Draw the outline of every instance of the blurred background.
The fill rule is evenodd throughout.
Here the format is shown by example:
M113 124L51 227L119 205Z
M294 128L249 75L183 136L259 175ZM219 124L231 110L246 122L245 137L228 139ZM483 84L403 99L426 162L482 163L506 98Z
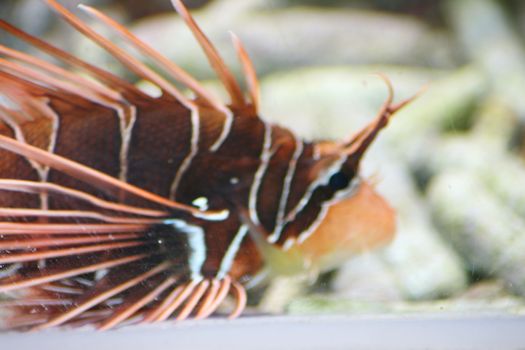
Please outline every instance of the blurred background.
M525 314L525 150L524 145L525 105L525 2L486 0L439 1L391 0L360 1L342 0L186 0L200 24L236 72L241 73L227 31L232 30L242 39L254 62L261 80L263 118L291 128L306 139L339 139L347 136L372 119L386 96L386 86L374 73L383 73L392 80L398 100L426 89L418 99L398 114L367 155L363 171L398 212L398 235L388 247L356 257L337 270L323 275L314 284L310 275L275 279L264 289L254 290L251 297L254 312L301 314L340 313L364 314L405 313L494 313ZM83 0L127 25L137 35L215 89L214 76L196 43L166 0ZM128 73L111 58L61 22L38 0L1 0L0 7L2 17L31 33L37 34L91 62L107 67L124 76ZM24 50L30 50L1 33L0 42ZM113 39L115 34L98 24L92 25ZM73 10L79 0L61 0Z

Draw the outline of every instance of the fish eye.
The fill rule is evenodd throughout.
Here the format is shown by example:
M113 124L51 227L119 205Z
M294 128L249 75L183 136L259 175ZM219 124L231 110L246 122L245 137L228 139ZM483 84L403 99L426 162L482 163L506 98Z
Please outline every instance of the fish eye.
M347 175L342 172L337 172L330 177L329 182L329 186L330 186L332 190L337 191L343 189L347 187L350 181Z

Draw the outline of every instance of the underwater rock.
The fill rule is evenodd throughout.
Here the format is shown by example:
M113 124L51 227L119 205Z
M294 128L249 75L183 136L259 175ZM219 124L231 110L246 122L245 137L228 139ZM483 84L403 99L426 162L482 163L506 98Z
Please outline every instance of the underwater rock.
M439 174L431 183L429 187L428 195L434 216L442 232L453 245L462 255L471 271L484 275L501 277L506 283L507 288L520 295L525 295L525 221L522 216L515 213L497 199L481 181L477 172L460 169L450 169Z

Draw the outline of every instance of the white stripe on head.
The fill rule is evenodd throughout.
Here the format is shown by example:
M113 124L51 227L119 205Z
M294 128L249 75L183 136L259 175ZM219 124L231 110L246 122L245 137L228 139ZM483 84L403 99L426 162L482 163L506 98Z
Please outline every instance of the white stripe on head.
M268 243L275 243L280 237L282 233L282 230L285 224L294 220L299 213L308 203L313 193L317 187L328 184L331 176L339 171L346 160L348 156L344 155L338 159L320 176L315 179L308 187L303 196L298 203L287 215L287 216L281 223L274 231L272 235L268 236Z
M260 187L264 173L266 172L271 155L272 131L272 127L269 123L265 122L264 123L265 128L263 145L260 157L260 163L253 180L249 195L248 204L249 215L252 222L256 225L260 225L260 221L257 212L257 199L258 191Z
M343 198L347 198L353 194L356 190L361 182L360 178L357 176L351 181L350 185L343 189L336 192L331 200L322 203L321 208L316 218L309 227L298 235L297 239L297 243L301 244L308 238L312 235L319 226L325 217L328 211L329 207L338 202Z
M294 177L298 160L304 150L304 143L296 138L294 138L295 142L295 149L289 164L284 180L283 188L280 199L277 215L275 227L273 232L268 238L268 242L273 243L277 241L282 231L283 225L284 216L289 195L292 181L293 177Z

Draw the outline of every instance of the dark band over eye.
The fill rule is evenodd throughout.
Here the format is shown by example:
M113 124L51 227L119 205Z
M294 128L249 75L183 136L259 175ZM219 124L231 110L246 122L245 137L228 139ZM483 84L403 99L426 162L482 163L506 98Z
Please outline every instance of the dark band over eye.
M348 176L341 172L337 172L330 177L329 184L332 190L337 191L346 188L349 184L350 178L349 180Z

